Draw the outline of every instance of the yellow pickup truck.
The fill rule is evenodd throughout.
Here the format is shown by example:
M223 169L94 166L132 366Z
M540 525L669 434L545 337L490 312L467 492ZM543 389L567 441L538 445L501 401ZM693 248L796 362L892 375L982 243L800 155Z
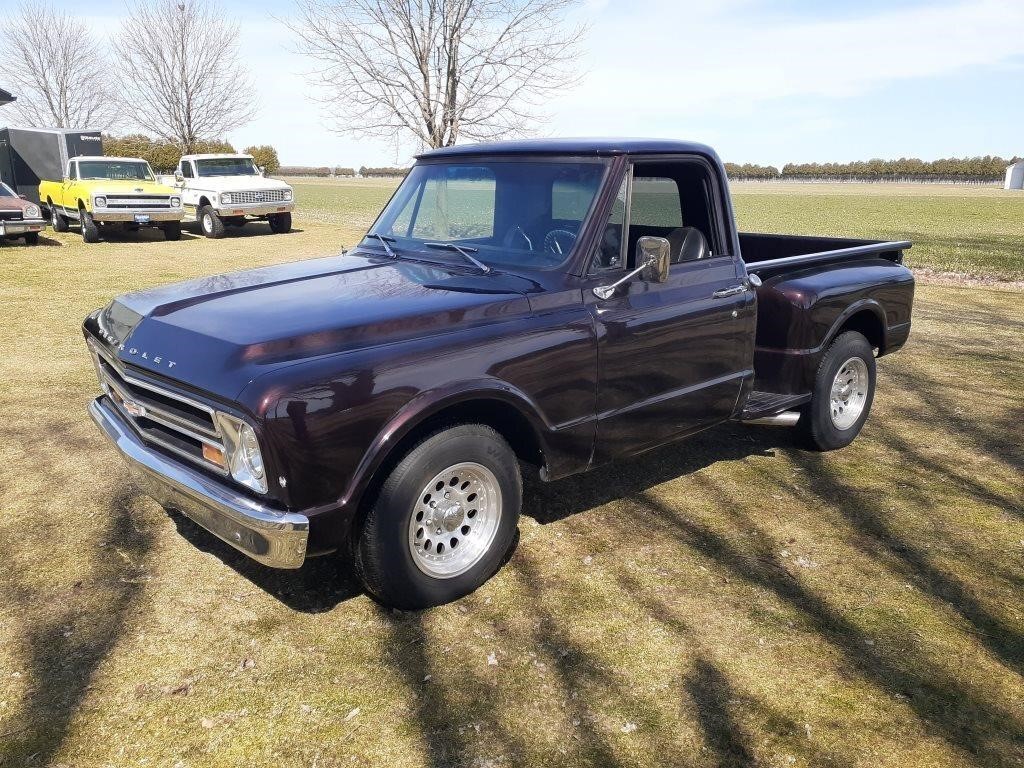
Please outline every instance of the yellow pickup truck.
M98 242L102 231L136 231L142 227L154 227L162 230L167 240L179 240L181 235L181 221L184 214L179 190L158 183L147 161L135 158L80 156L69 159L63 181L42 181L39 186L40 201L47 207L53 229L58 232L67 232L71 222L77 222L85 243Z

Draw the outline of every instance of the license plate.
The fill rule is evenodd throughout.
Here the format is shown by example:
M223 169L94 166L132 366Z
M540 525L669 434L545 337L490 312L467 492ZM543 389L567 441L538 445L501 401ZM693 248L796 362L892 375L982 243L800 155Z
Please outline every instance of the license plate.
M134 219L135 223L150 223L150 216L145 214L135 214Z

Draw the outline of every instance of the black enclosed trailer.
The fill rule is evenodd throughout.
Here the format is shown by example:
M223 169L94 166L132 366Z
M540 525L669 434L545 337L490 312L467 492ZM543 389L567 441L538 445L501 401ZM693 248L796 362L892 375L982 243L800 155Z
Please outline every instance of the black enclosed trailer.
M103 155L101 131L76 129L2 128L0 132L0 178L20 194L35 202L39 202L38 186L41 180L58 180L63 178L69 159L82 155Z

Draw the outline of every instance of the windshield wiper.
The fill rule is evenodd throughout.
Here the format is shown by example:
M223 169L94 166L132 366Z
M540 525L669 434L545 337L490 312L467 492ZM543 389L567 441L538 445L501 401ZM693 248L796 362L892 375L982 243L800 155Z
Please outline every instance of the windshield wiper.
M371 238L375 238L379 240L388 256L394 260L398 260L399 258L389 245L389 242L396 242L395 238L380 234L380 233L372 232L374 233L368 233L366 237Z
M457 244L449 242L424 242L425 247L456 251L457 252L486 274L492 272L491 268L473 256L472 254L479 250L468 246L461 246Z

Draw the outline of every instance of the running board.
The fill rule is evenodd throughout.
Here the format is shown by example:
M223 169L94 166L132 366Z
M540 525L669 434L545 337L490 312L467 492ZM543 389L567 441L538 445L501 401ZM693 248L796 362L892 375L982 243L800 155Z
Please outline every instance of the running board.
M810 393L798 395L757 391L752 391L738 420L746 423L779 424L790 426L800 417L798 412L787 413L809 401L811 397ZM774 417L784 417L780 421Z
M748 425L790 427L795 426L799 420L801 415L799 411L788 411L771 416L761 417L749 419L744 419L742 423Z

